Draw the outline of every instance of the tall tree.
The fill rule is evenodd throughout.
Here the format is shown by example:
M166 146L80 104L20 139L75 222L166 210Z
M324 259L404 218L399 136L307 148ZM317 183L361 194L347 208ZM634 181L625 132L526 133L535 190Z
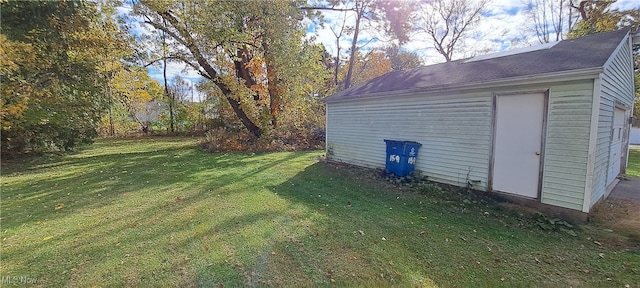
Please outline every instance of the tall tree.
M358 51L370 42L379 39L367 39L363 45L358 46L361 41L360 36L363 31L373 31L382 30L386 36L390 36L402 44L408 40L407 34L410 30L409 19L414 3L409 1L377 0L333 0L314 5L302 7L303 9L325 11L334 11L347 12L348 17L353 17L353 26L346 30L351 33L351 39L347 68L347 73L343 80L344 85L342 89L347 89L352 85L353 69ZM338 47L337 52L336 59L340 59L340 37L336 35ZM339 71L339 65L336 65L336 71Z
M254 137L259 138L266 131L277 127L282 110L289 104L283 98L302 96L293 94L288 83L298 74L302 74L299 68L303 66L287 58L291 51L301 47L303 30L300 24L304 12L297 8L302 5L301 1L296 2L281 0L266 2L254 2L250 5L239 5L235 2L203 2L194 0L181 2L167 1L142 1L135 6L135 13L144 18L144 22L157 31L161 31L168 36L169 53L165 58L181 62L192 68L213 84L227 102L240 122Z
M481 13L489 0L435 0L431 1L420 2L419 8L413 18L414 28L418 33L429 37L435 50L444 57L447 62L452 61L455 53L459 51L465 39L476 26L481 17Z
M622 26L623 22L628 14L633 14L633 11L624 11L622 12L616 9L612 9L611 5L617 1L615 0L600 0L598 1L588 0L578 2L570 1L570 6L579 13L580 19L569 32L568 38L576 38L582 36L596 33L616 30Z
M334 84L336 87L340 85L338 78L339 73L341 64L341 46L340 41L342 37L346 34L346 24L347 16L346 11L344 11L345 14L343 15L342 20L340 25L334 25L330 26L330 30L331 30L336 40L336 55L334 59L334 75L333 73Z
M532 28L536 33L537 38L540 43L546 43L563 40L566 34L573 26L578 16L571 8L569 0L528 0L526 14Z
M10 1L0 3L0 10L2 21L2 49L8 58L4 60L12 64L2 69L1 80L2 84L2 153L10 151L19 152L32 149L70 149L82 142L90 142L97 134L98 120L107 107L104 91L104 77L100 67L104 64L99 57L105 45L119 40L110 35L102 32L104 28L100 21L102 17L95 2L79 1L45 2Z

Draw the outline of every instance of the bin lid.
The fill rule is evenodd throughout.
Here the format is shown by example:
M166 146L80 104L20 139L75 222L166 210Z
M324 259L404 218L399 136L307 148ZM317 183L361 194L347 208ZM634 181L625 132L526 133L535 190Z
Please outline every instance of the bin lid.
M388 144L393 144L397 145L399 144L406 145L406 144L418 146L422 146L422 144L418 142L413 141L409 141L397 140L384 139L384 141Z

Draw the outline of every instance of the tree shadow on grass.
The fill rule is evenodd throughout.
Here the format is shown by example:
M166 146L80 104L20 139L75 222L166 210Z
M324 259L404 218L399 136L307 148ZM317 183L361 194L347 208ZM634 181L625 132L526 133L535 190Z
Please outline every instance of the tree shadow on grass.
M23 167L22 172L13 170L11 176L18 176L24 179L3 183L2 199L3 229L9 229L29 223L71 214L88 207L97 208L112 204L124 193L135 193L139 191L161 191L181 186L186 189L195 186L203 188L202 193L195 198L210 196L205 193L236 183L255 174L295 158L297 154L292 154L277 161L263 161L255 165L256 155L235 153L227 154L207 154L196 149L177 151L172 148L121 154L110 154L86 157L62 158L55 162L45 163L38 163L33 166ZM253 169L231 169L252 164ZM72 171L63 174L57 171ZM208 172L212 178L206 179ZM188 202L193 199L180 199ZM198 174L203 177L194 179ZM153 197L153 193L149 193L149 197Z
M38 163L39 167L23 167L25 172L14 171L11 177L17 177L3 184L2 227L7 241L3 242L3 257L12 269L29 267L29 263L41 263L41 275L36 268L28 270L50 284L70 284L87 283L85 278L123 280L122 278L137 278L111 284L129 285L159 281L175 286L176 271L183 270L194 277L190 281L213 283L213 279L234 279L238 272L237 264L246 260L233 260L235 254L247 254L242 247L263 247L256 239L231 249L237 251L223 257L225 261L214 258L201 257L203 253L223 250L234 245L220 243L244 243L246 238L242 236L247 227L261 228L278 218L282 211L250 211L243 207L233 208L234 203L219 206L211 205L247 192L242 189L245 181L263 172L305 155L298 152L271 158L269 154L206 154L196 149L175 150L167 149L121 154L108 154L60 159L58 163ZM117 275L129 262L150 261L149 265L139 265L130 272L136 275ZM216 271L216 277L197 280L195 270ZM31 236L24 233L47 233L44 238L26 241ZM188 258L206 262L194 265ZM274 228L263 233L267 235L279 229ZM61 283L59 277L69 278ZM30 173L28 178L19 173ZM61 174L55 171L72 171ZM61 202L64 206L56 209Z

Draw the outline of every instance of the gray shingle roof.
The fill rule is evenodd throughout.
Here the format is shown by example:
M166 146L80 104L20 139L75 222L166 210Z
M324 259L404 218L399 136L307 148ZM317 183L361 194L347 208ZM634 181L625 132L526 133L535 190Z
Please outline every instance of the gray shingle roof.
M483 83L505 79L528 76L542 75L552 73L602 67L628 32L628 28L616 31L594 34L579 38L561 41L551 48L477 61L461 60L427 66L404 71L391 72L373 79L362 85L350 88L325 98L326 102L346 99L367 97L367 95L393 91L424 89L450 88L471 83L483 82Z

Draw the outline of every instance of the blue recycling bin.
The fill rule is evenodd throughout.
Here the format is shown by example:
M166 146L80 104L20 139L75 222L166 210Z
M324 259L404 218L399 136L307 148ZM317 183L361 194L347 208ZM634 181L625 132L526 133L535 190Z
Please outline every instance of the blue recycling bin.
M411 141L401 141L384 139L386 146L386 153L387 151L385 169L388 173L392 173L399 177L405 176L409 174L414 170L419 148L423 145L419 143Z

